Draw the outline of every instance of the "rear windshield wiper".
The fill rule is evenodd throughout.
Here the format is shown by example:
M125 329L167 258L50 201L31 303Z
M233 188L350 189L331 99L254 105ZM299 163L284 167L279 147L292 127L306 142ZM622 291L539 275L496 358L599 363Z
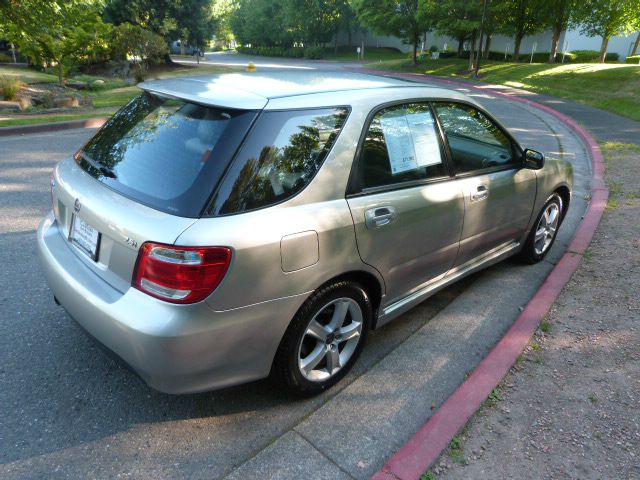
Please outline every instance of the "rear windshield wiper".
M94 160L85 153L83 152L79 152L79 156L88 163L94 168L101 172L103 176L115 179L118 178L114 171L100 164Z

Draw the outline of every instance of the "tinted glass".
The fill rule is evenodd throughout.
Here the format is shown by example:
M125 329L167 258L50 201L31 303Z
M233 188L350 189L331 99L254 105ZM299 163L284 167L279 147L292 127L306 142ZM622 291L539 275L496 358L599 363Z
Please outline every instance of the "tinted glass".
M441 150L435 123L428 104L409 104L385 109L376 114L369 127L363 146L358 165L361 187L366 188L376 187L445 176L446 170L442 160Z
M220 188L208 213L215 215L231 214L260 208L280 202L291 197L307 186L319 169L335 141L348 114L347 108L322 109L264 112L258 119L246 142L239 153L229 173L222 183Z
M514 163L513 147L510 140L502 130L478 110L468 105L452 103L435 103L434 106L448 140L456 172L461 173L502 166Z
M133 100L116 114L76 155L76 160L85 171L115 190L159 210L183 216L198 217L256 113L207 107L145 93Z

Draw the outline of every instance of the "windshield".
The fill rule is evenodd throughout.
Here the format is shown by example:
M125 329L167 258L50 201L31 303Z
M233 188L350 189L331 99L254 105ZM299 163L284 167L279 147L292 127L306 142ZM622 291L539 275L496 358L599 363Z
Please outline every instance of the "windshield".
M105 125L75 156L77 163L88 173L111 188L135 200L167 213L188 217L198 217L255 117L257 112L235 110L204 106L160 96L145 92L121 109Z

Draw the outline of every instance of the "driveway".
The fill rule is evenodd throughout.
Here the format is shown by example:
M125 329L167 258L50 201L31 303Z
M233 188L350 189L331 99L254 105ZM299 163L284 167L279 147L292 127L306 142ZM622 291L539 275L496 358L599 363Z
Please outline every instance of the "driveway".
M105 355L53 301L38 264L35 249L35 229L40 218L49 207L49 173L54 164L77 149L93 132L87 129L45 134L0 138L0 261L4 268L0 273L0 475L4 478L218 478L229 474L233 478L369 478L404 443L457 387L508 328L563 252L586 207L590 164L581 141L554 117L527 106L481 94L478 99L513 131L523 144L572 161L577 172L574 200L565 225L547 260L530 268L508 260L447 289L373 334L355 369L333 391L307 401L288 398L264 382L198 395L170 396L150 390L136 376ZM208 62L219 58L208 54Z

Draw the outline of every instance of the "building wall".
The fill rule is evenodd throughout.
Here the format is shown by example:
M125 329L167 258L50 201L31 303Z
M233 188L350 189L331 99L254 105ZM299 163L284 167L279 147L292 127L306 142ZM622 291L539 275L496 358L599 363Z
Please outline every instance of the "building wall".
M399 38L391 36L379 36L367 31L353 33L351 43L354 50L364 42L365 47L391 47L407 53L412 50L412 45L404 44ZM599 51L602 39L598 37L588 37L575 30L563 32L560 39L559 51L584 50L594 50ZM521 43L521 59L526 59L526 55L530 55L533 49L537 52L551 52L552 32L548 31L535 35L525 37ZM437 32L429 32L426 36L426 42L420 41L419 50L424 46L425 51L434 45L442 52L445 48L451 51L457 50L458 44L456 39L438 35ZM628 56L638 32L628 36L614 37L609 41L608 53L618 53L621 62ZM513 53L514 45L514 38L502 35L493 35L490 51ZM348 35L341 32L338 36L338 45L348 45ZM470 48L467 44L466 49Z

